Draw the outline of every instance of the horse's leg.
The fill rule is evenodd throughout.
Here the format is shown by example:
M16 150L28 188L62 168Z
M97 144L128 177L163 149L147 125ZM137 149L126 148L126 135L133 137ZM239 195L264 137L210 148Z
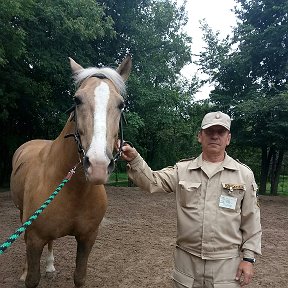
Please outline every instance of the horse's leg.
M23 272L20 278L21 279L19 280L24 282L26 278L27 274L28 267L27 260L27 255L25 258L25 263L23 268Z
M27 254L26 252L25 259L25 263L24 265L22 274L20 278L21 279L19 280L24 282L26 279L28 268L27 258ZM25 244L27 240L26 241L26 237L27 233L25 233L24 236ZM21 222L22 220L22 216L23 214L21 210L21 212Z
M85 237L75 237L77 241L77 251L76 262L76 266L74 274L74 281L75 287L82 287L85 283L86 278L87 266L88 258L95 241L97 234L97 230L95 233L91 233L89 236Z
M46 260L46 272L49 273L55 272L54 262L53 247L53 241L49 241L48 244L48 254Z
M27 259L28 269L25 284L27 288L36 288L38 285L40 281L41 274L40 273L40 260L44 246L45 246L45 242L36 235L31 233L29 233L26 237L26 247Z

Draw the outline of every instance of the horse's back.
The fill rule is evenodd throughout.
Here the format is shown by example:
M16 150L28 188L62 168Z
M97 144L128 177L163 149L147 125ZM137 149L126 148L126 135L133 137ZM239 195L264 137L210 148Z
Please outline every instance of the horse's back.
M43 150L46 150L51 145L53 141L49 140L32 140L21 145L15 152L13 156L12 163L12 170L10 182L11 195L14 203L22 212L23 208L23 201L25 186L25 181L27 178L27 173L33 169L37 168L38 164L40 164L36 162L41 162L41 158L43 158Z

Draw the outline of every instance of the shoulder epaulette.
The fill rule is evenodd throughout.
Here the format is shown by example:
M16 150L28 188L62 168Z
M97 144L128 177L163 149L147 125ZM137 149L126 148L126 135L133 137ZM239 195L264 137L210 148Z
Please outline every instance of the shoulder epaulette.
M253 172L251 168L247 165L243 163L238 159L236 159L237 162L247 168Z

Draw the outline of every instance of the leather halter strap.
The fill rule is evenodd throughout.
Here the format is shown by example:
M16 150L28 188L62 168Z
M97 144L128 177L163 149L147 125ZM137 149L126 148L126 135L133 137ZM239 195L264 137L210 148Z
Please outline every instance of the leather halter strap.
M75 131L76 132L65 135L64 138L68 138L73 137L77 145L79 155L82 156L80 159L85 157L85 151L82 145L81 138L80 134L77 127L77 119L76 106L75 104L67 110L66 109L65 113L73 113L72 118L71 116L71 121L75 121L76 125L75 126ZM121 111L120 122L119 121L120 139L120 146L116 153L113 157L114 162L115 162L120 158L122 151L123 146L127 143L131 146L133 147L133 146L130 142L124 141L124 132L123 121L126 125L127 123L123 111Z
M79 155L82 156L82 160L85 156L85 152L81 142L81 138L77 127L77 119L76 108L76 104L75 104L65 111L66 114L69 114L73 112L73 117L72 115L71 121L75 121L76 125L75 126L75 132L70 134L65 135L64 138L66 138L73 137L76 143L77 143L78 151ZM123 123L127 124L127 122L125 118L123 110L122 109L121 114L119 126L120 134L120 146L113 158L114 162L115 162L120 158L122 151L122 147L127 143L132 147L133 147L132 143L125 141L124 142ZM100 73L90 76L91 77L95 77L101 79L107 79L107 77Z

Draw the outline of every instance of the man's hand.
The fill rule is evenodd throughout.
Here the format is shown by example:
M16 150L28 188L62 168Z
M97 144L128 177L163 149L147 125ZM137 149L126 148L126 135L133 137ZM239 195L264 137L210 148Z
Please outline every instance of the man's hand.
M254 268L252 263L245 261L241 261L241 263L239 265L235 280L240 281L240 285L241 287L249 284L251 281L254 274Z
M121 158L124 160L129 162L135 159L138 154L137 150L133 147L132 147L127 143L124 142L124 144L122 148ZM120 147L120 140L118 140L118 150Z

